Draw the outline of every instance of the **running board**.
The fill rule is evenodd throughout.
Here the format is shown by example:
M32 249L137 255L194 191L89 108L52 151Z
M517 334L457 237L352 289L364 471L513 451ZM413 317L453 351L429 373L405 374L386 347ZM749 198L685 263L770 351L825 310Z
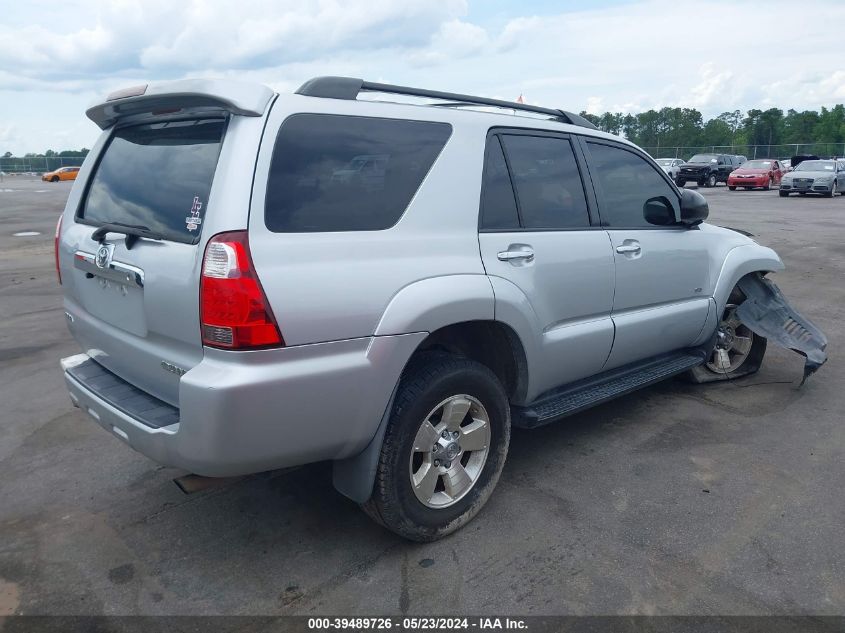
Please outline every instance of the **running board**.
M534 428L544 425L673 376L703 363L706 357L699 350L686 350L680 353L657 357L645 362L629 365L600 374L546 393L525 407L511 406L513 426L521 428Z

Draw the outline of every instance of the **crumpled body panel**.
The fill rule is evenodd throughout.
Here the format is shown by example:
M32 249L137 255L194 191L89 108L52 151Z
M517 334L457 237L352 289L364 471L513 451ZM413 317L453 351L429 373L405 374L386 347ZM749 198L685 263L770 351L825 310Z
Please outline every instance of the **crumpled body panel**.
M751 329L754 333L806 357L803 378L801 384L827 360L827 339L823 332L808 319L797 312L788 302L776 285L759 274L749 275L740 280L738 286L747 298L737 309L736 313L744 325Z

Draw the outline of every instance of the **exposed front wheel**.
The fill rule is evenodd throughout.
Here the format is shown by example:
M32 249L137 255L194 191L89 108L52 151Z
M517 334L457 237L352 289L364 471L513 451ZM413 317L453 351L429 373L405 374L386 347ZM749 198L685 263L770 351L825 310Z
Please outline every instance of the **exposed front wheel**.
M736 287L731 294L718 327L716 345L707 362L690 370L689 378L696 383L730 380L754 373L759 370L766 350L767 342L766 338L754 334L736 315L736 309L745 299L745 295Z
M729 184L728 188L730 191L734 191L738 188L735 186L730 186Z
M831 187L830 191L825 194L826 197L830 197L831 198L836 195L837 191L837 187L835 179L831 186Z
M779 191L779 196L782 197L787 197L789 196L789 192L783 191Z
M712 188L716 186L717 182L716 176L714 175L710 175L706 180L705 184L707 188Z
M57 182L59 181L59 177L55 176L54 175L51 179L51 182Z
M401 380L380 455L372 498L362 507L372 518L397 534L414 541L432 541L454 532L472 519L487 501L497 482L506 458L510 436L510 412L508 400L501 383L487 367L469 359L438 353L424 355L407 369Z
M769 181L761 188L766 191L770 190L772 185L773 184L771 179L767 180Z
M682 179L678 178L676 181L676 185L680 188L682 188L685 186L686 182L684 179Z

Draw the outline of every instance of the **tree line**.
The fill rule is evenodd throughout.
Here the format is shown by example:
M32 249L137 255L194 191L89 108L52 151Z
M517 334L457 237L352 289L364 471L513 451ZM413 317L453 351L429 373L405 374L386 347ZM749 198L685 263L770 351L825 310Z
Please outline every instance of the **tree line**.
M43 153L27 153L22 156L13 156L11 152L7 151L0 156L0 172L27 172L31 171L40 172L53 170L65 166L81 165L89 149L83 148L79 150L66 150L60 151L48 150Z
M785 112L779 108L751 109L744 114L739 110L725 112L707 121L696 108L665 107L658 110L653 109L637 114L607 112L600 115L580 113L602 130L621 136L644 148L673 147L744 146L748 147L799 144L839 144L841 154L845 136L845 106L839 104L830 108L822 107L820 111L790 109Z
M84 158L91 151L87 148L83 148L79 150L64 150L57 152L49 148L45 153L27 153L21 158L47 158L80 157ZM11 152L7 151L1 157L5 159L15 158Z

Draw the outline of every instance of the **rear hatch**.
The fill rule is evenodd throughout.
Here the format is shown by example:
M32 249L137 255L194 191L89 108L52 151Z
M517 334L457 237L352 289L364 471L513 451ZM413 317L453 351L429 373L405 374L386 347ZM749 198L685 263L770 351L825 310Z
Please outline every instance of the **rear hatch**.
M229 116L213 116L119 125L107 139L75 208L70 201L64 217L61 241L62 279L70 330L85 351L107 369L165 402L178 406L179 377L202 359L198 299L201 256L201 236Z

